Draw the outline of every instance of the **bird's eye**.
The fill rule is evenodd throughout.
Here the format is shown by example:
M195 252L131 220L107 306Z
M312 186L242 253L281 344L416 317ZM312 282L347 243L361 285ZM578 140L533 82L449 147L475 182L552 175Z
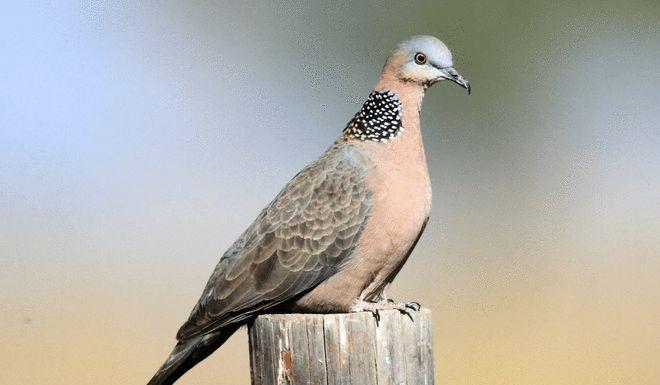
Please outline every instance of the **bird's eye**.
M427 61L427 56L422 53L417 53L414 58L416 63L420 65L422 65L426 63Z

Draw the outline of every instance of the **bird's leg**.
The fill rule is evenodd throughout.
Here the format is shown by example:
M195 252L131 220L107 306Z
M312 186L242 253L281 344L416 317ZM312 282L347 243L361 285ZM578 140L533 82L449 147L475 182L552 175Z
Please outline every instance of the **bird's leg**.
M394 300L390 298L389 299L385 293L385 289L383 289L376 297L376 302L381 303L394 303Z

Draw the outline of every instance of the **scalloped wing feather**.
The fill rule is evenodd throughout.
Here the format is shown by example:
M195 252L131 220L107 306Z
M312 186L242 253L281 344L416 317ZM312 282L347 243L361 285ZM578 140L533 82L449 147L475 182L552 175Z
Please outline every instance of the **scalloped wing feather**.
M223 256L211 276L199 301L176 336L180 340L187 339L222 328L227 325L244 321L254 315L305 293L336 272L353 252L372 208L371 193L363 178L367 165L365 158L349 144L337 143L322 156L294 177Z

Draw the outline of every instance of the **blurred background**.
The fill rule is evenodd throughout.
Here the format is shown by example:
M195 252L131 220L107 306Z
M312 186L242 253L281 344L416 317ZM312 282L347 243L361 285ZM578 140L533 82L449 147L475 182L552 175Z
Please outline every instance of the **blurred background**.
M173 347L175 332L191 310L220 255L292 176L332 143L372 89L388 52L400 41L413 34L432 34L444 40L454 53L456 68L473 83L473 95L445 82L428 91L421 117L434 192L434 209L427 231L389 293L396 298L417 300L434 311L436 375L438 385L579 384L660 384L660 175L660 4L656 1L587 1L581 2L453 1L329 3L313 5L306 1L220 3L216 2L133 4L129 2L5 3L0 14L0 225L0 384L145 384ZM180 380L181 384L249 384L246 330L241 330L222 348Z

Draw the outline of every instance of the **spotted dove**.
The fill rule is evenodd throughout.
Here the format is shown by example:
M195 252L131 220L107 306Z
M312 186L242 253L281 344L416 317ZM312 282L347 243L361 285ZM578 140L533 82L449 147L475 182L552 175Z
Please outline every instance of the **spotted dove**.
M436 82L449 79L470 91L469 83L453 68L451 51L439 40L430 36L415 36L401 43L387 59L378 82L359 112L350 121L339 138L326 152L296 175L222 256L189 318L178 332L174 350L148 384L153 385L172 384L183 374L218 348L239 328L259 314L270 312L309 312L318 313L370 311L377 315L378 310L397 309L405 311L419 307L416 303L397 303L385 297L383 291L401 269L422 233L431 210L431 188L420 128L419 113L425 90Z

